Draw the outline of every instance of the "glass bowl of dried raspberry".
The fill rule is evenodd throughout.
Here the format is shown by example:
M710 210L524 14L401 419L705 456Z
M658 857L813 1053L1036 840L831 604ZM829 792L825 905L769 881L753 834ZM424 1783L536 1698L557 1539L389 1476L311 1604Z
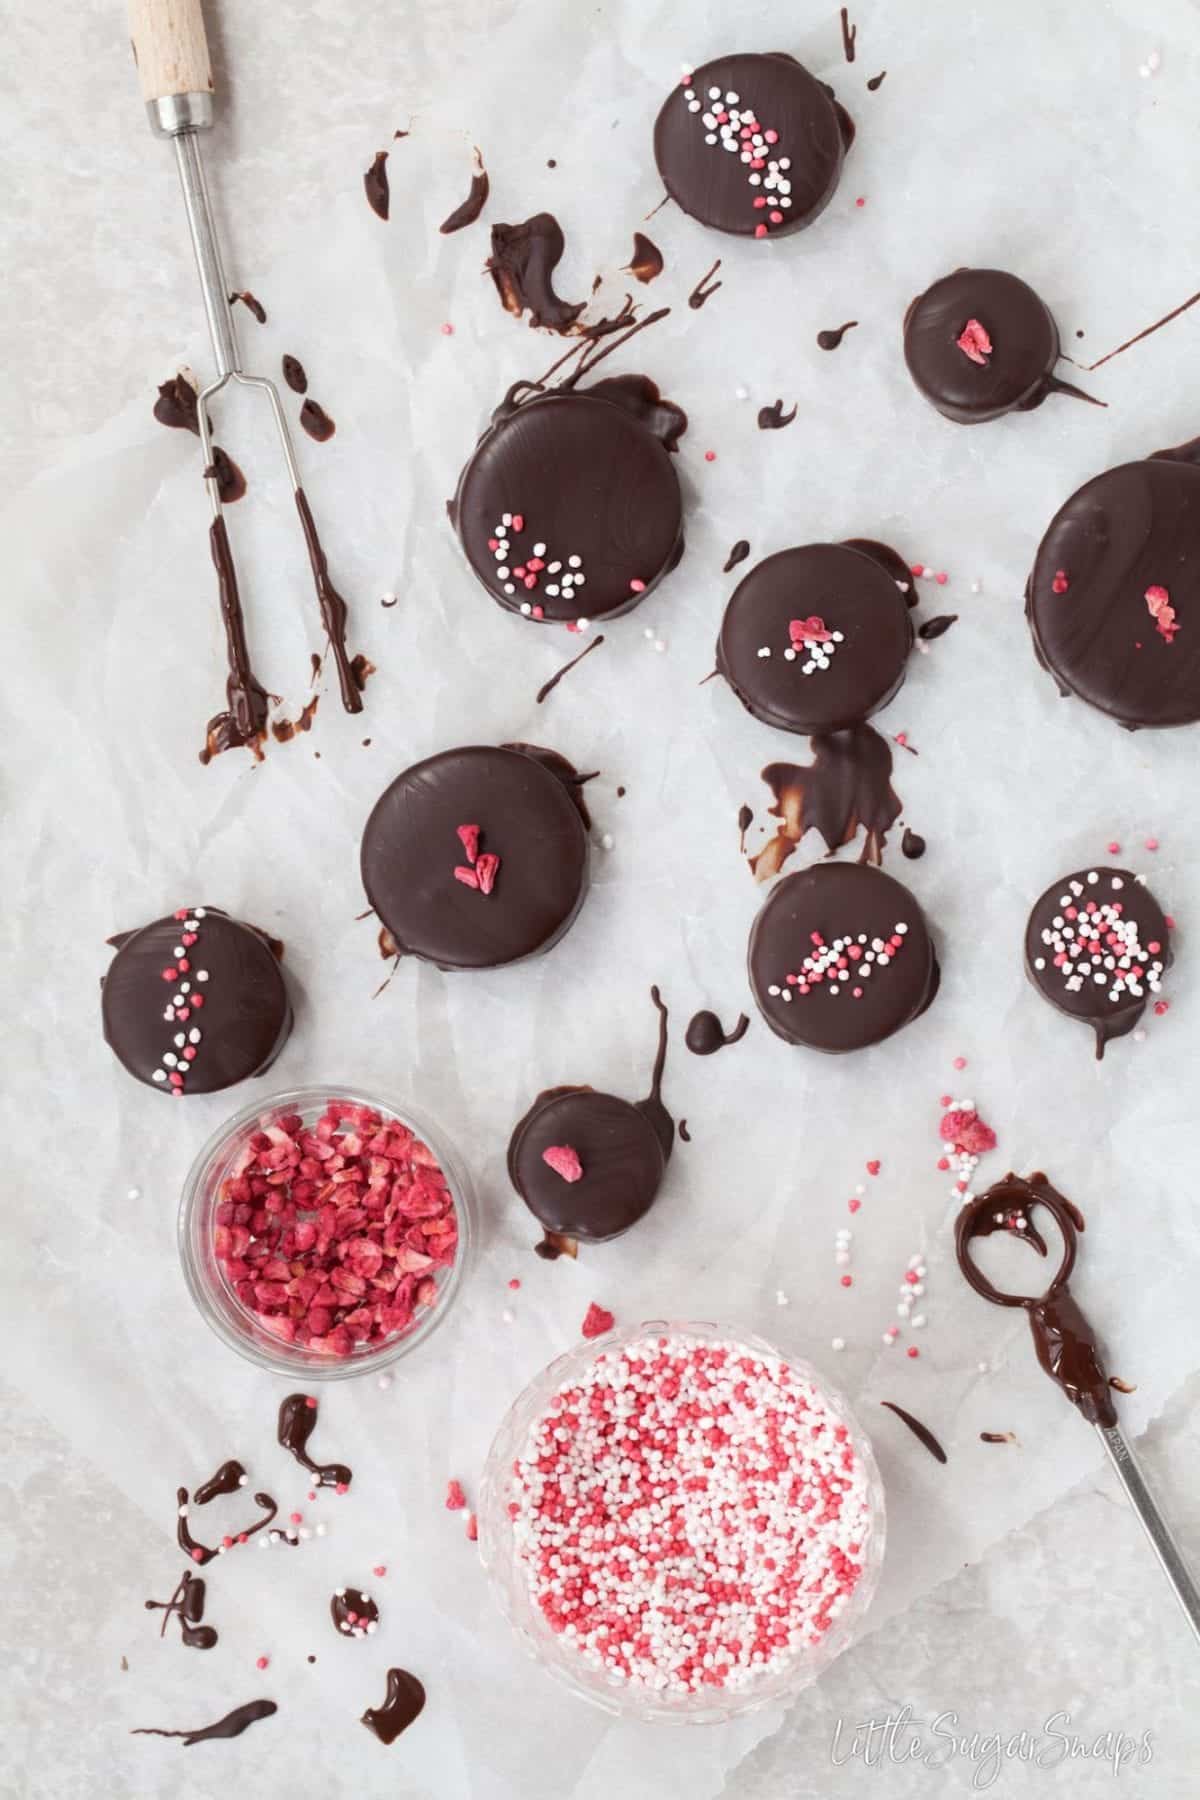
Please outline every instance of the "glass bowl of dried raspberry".
M413 1109L344 1087L295 1089L255 1102L227 1121L199 1153L185 1183L179 1217L179 1242L185 1280L201 1313L222 1341L248 1359L280 1375L335 1379L377 1371L423 1343L444 1319L461 1284L474 1237L474 1198L467 1171L439 1129Z
M553 1362L518 1397L496 1435L480 1486L479 1545L494 1593L527 1652L577 1695L613 1714L648 1721L716 1723L786 1700L813 1682L859 1633L876 1587L885 1547L885 1495L869 1442L841 1396L814 1369L744 1331L712 1324L651 1321L579 1346Z

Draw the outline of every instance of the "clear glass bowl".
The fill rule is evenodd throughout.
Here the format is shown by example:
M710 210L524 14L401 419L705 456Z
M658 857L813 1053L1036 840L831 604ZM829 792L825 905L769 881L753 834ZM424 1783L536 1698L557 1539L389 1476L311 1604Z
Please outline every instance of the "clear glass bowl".
M441 1130L415 1108L336 1084L285 1091L248 1105L227 1122L209 1140L194 1161L184 1185L178 1221L179 1250L188 1289L201 1315L227 1346L272 1373L308 1381L337 1380L379 1371L424 1344L446 1317L463 1282L476 1234L475 1199L468 1172ZM410 1328L382 1344L358 1347L344 1358L285 1343L264 1328L233 1292L214 1253L214 1216L222 1185L251 1135L288 1114L300 1114L306 1127L313 1127L331 1100L370 1107L410 1128L437 1155L452 1195L458 1222L458 1250L451 1268L438 1272L438 1298Z
M722 1722L790 1699L812 1683L858 1635L876 1588L885 1550L886 1520L883 1484L868 1439L843 1397L811 1365L792 1357L756 1335L709 1323L653 1320L582 1343L547 1366L516 1399L495 1435L482 1478L478 1513L479 1549L496 1599L527 1653L577 1696L614 1715L646 1721L705 1724ZM847 1604L817 1647L796 1654L784 1667L737 1690L708 1690L692 1694L664 1695L587 1664L582 1655L547 1624L529 1593L524 1570L517 1556L507 1507L512 1495L512 1466L533 1424L563 1383L580 1377L602 1352L622 1347L649 1333L683 1333L709 1341L728 1341L749 1352L777 1357L820 1390L832 1413L846 1428L865 1473L871 1522L860 1579Z

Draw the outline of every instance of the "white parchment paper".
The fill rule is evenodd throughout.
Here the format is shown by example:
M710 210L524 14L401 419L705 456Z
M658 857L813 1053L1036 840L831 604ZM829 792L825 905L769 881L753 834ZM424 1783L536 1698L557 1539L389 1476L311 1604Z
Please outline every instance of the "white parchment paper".
M680 457L689 542L681 568L540 708L533 694L579 641L522 628L487 601L460 556L442 505L494 402L561 348L503 314L483 268L489 222L554 209L568 234L560 292L618 294L634 231L659 198L648 134L677 66L729 48L730 20L718 6L493 5L460 0L410 13L365 102L327 70L320 103L271 115L309 147L269 255L235 224L234 195L254 184L252 96L273 83L250 15L224 21L225 53L242 74L233 124L207 145L243 284L267 305L267 326L238 313L248 367L274 372L284 350L300 356L338 435L299 451L336 580L352 602L351 644L377 663L361 719L342 716L327 677L313 733L267 755L197 763L205 719L222 704L224 668L196 443L150 419L154 386L181 364L207 369L199 316L161 317L151 262L98 325L144 339L144 394L7 505L5 951L15 1004L5 1111L23 1182L11 1186L7 1309L27 1391L85 1461L145 1510L147 1594L172 1586L173 1491L233 1453L286 1504L303 1486L272 1437L280 1384L229 1357L187 1305L174 1245L177 1196L192 1154L249 1090L169 1107L125 1077L100 1040L97 999L106 938L190 899L222 905L285 939L298 1025L268 1084L360 1082L434 1112L470 1162L483 1201L483 1251L453 1320L385 1393L363 1382L328 1393L321 1449L355 1465L352 1496L322 1503L328 1538L214 1574L223 1640L202 1684L180 1655L109 1676L139 1623L142 1592L104 1597L95 1692L75 1699L94 1716L117 1791L211 1793L229 1775L342 1789L379 1779L379 1748L354 1721L398 1661L426 1679L429 1713L386 1764L407 1794L709 1796L778 1715L704 1733L619 1726L566 1699L515 1650L442 1492L451 1474L471 1487L497 1422L521 1385L574 1337L593 1298L619 1316L728 1318L823 1366L861 1408L888 1483L891 1549L873 1619L878 1625L1060 1494L1097 1460L1098 1446L1035 1367L1024 1325L979 1303L953 1271L947 1179L936 1172L938 1095L972 1096L1001 1137L981 1176L1042 1165L1089 1217L1077 1289L1134 1393L1121 1416L1136 1431L1196 1363L1191 1168L1196 987L1189 928L1199 877L1191 733L1130 736L1056 692L1031 655L1020 594L1038 536L1062 499L1099 469L1195 434L1196 312L1083 382L1111 404L1107 413L1066 399L971 432L944 423L916 397L899 357L899 323L910 295L958 262L1012 267L1044 294L1072 351L1099 356L1194 288L1175 167L1189 141L1197 58L1182 4L1159 8L1162 74L1142 83L1136 8L1108 9L1100 45L1088 9L862 8L857 63L843 65L835 9L744 8L737 45L789 49L834 84L860 127L837 198L813 231L770 248L715 238L668 206L647 224L667 270L638 300L672 314L604 370L645 369L691 414ZM796 542L873 535L950 575L922 588L923 611L959 613L879 722L920 751L896 760L905 818L930 841L924 861L885 860L929 910L945 974L932 1012L888 1045L846 1060L792 1053L755 1019L743 1044L703 1063L681 1048L690 1011L746 1007L744 941L760 897L737 853L736 811L767 803L758 769L804 748L751 720L709 672L733 539L749 537L755 559ZM361 824L382 787L413 759L462 741L545 742L603 775L588 788L598 836L591 897L568 939L536 965L468 978L404 965L386 991L356 871ZM548 1267L503 1172L509 1128L540 1086L581 1080L637 1097L654 1051L653 980L673 1008L666 1100L690 1125L654 1211L627 1239ZM1088 1035L1044 1007L1020 972L1027 906L1054 876L1103 857L1112 839L1179 921L1168 1014L1094 1064ZM251 494L230 516L257 672L297 710L319 636L300 534L264 415L221 398L216 434L248 472ZM127 1726L212 1717L262 1686L282 1715L179 1781L175 1746L123 1736ZM326 1596L385 1562L384 1625L369 1646L332 1653ZM927 1254L926 1330L883 1349L905 1263ZM493 179L483 223L447 239L435 227L465 193L476 141ZM412 127L391 152L392 222L366 209L360 173L396 127ZM902 1402L934 1427L951 1456L939 1469L876 1402ZM144 206L160 220L178 201L167 151L146 160ZM800 413L786 432L759 433L755 413L778 396ZM685 297L718 254L723 289L698 313ZM853 1288L840 1288L832 1237L853 1227ZM858 319L836 354L815 347L817 329ZM982 1430L1017 1430L1020 1448L980 1445Z

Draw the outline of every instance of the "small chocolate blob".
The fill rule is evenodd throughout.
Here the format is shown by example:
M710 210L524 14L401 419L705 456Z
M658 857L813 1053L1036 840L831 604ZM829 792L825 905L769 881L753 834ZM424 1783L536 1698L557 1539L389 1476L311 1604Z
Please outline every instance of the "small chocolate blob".
M333 1626L340 1636L360 1638L371 1634L379 1619L379 1609L373 1598L357 1589L347 1587L337 1589L331 1597L330 1609Z
M425 1689L419 1679L407 1671L399 1668L390 1668L387 1672L387 1690L384 1705L378 1708L368 1708L361 1717L361 1722L369 1728L383 1744L389 1745L414 1722L424 1708L426 1701Z
M925 854L927 846L925 838L910 828L905 828L901 841L901 850L906 859L917 860Z
M685 1034L685 1044L692 1053L701 1056L708 1056L723 1048L737 1043L744 1037L749 1025L749 1018L741 1013L732 1031L726 1034L718 1016L710 1010L703 1010L696 1013L689 1022Z
M1035 987L1056 1009L1089 1025L1095 1034L1096 1058L1102 1059L1107 1042L1133 1031L1160 988L1162 976L1173 960L1167 918L1147 887L1129 870L1099 865L1065 876L1048 887L1032 908L1025 934L1026 970Z

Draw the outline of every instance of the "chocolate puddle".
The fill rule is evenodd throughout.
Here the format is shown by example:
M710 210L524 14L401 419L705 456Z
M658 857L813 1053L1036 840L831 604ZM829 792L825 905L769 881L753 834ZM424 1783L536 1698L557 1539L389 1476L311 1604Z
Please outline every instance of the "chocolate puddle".
M415 1721L425 1707L426 1695L422 1683L408 1671L392 1667L387 1672L387 1692L383 1707L367 1708L360 1720L386 1745L390 1744Z
M443 222L439 228L440 233L446 235L456 232L476 221L480 216L489 196L490 182L478 148L474 147L473 155L473 171L467 197Z
M852 841L861 825L867 834L859 861L879 866L887 835L903 807L891 784L892 754L884 738L867 724L846 730L812 737L813 764L807 767L788 763L771 764L762 770L762 778L772 789L775 802L768 810L782 821L774 837L748 861L757 882L765 881L780 870L809 829L816 829L831 853Z
M853 63L855 59L855 47L857 32L857 26L850 23L847 8L843 6L840 10L840 19L843 47L846 63Z
M552 277L566 247L561 227L552 214L541 212L518 224L498 223L491 228L491 254L486 265L504 309L519 319L528 310L531 325L563 333L569 332L587 304L564 302L555 291Z
M536 697L536 704L542 704L549 695L569 672L575 668L594 650L604 643L604 635L600 634L572 659L557 671L538 691Z
M300 395L307 394L308 378L303 365L297 358L285 352L281 358L283 376L288 388Z
M200 1649L211 1649L219 1641L216 1629L200 1624L204 1614L206 1585L202 1578L185 1572L171 1598L164 1603L149 1599L144 1602L145 1610L162 1610L163 1616L159 1638L164 1636L168 1621L173 1615L179 1619L183 1645Z
M235 1492L238 1488L247 1485L248 1479L244 1466L235 1459L230 1459L220 1465L210 1478L195 1489L193 1496L194 1504L205 1505L217 1497Z
M226 686L227 711L211 718L207 726L205 747L200 753L200 761L206 765L214 756L234 747L248 747L258 761L262 757L261 746L267 730L268 696L251 670L235 567L223 516L216 517L209 528L210 550L217 573L221 614L225 632L228 667Z
M700 279L688 297L688 306L694 310L699 310L712 295L724 284L720 281L712 282L712 278L721 266L721 261L719 257L711 267Z
M230 305L240 302L249 310L260 324L265 324L267 320L267 312L255 295L248 290L229 293L228 300Z
M332 438L336 431L336 424L323 408L311 398L306 398L303 402L299 416L301 426L314 441L325 442Z
M321 1487L348 1487L352 1479L352 1469L339 1463L317 1464L308 1455L307 1446L317 1422L319 1408L315 1397L298 1393L288 1396L281 1404L278 1417L277 1436L279 1444L290 1452L297 1461L316 1478L316 1484Z
M278 1709L276 1703L270 1700L257 1700L240 1706L209 1726L190 1731L170 1730L155 1728L135 1728L130 1735L150 1735L182 1739L184 1747L208 1740L234 1738L242 1734L250 1725L274 1714Z
M202 1544L191 1535L188 1520L188 1489L180 1486L177 1490L177 1514L176 1537L179 1548L197 1565L205 1566L231 1546L225 1544L220 1548L212 1548ZM264 1510L263 1516L250 1526L229 1535L233 1544L242 1544L272 1522L278 1511L277 1503L269 1493L259 1492L254 1495L255 1503Z
M378 150L370 168L364 173L363 180L366 197L371 208L380 219L385 221L389 218L390 196L389 183L386 166L389 152Z
M750 543L743 539L735 542L732 546L723 568L723 573L728 573L750 555Z
M917 636L926 641L936 640L946 633L957 621L959 615L938 615L925 620L918 628Z
M647 236L635 230L633 252L630 264L626 266L626 271L632 274L641 283L648 284L662 273L665 265L661 251Z
M708 1056L723 1048L739 1042L748 1030L749 1020L747 1014L740 1014L734 1029L726 1035L718 1016L710 1010L703 1010L696 1013L689 1022L685 1035L685 1043L690 1052L700 1056Z
M836 328L827 328L818 332L816 341L823 350L830 351L837 349L841 344L847 331L857 326L858 322L853 319Z
M348 612L346 603L329 578L327 561L304 490L297 487L295 495L317 594L321 616L337 671L343 707L349 713L362 712L361 690L370 668L364 673L354 666L360 661L357 657L352 665L347 653L345 635Z
M897 1404L885 1400L880 1404L894 1413L908 1428L917 1439L939 1463L946 1464L948 1460L947 1455L937 1438L922 1422Z
M785 428L795 420L798 408L795 403L789 413L784 413L782 399L777 399L772 405L761 408L756 416L759 430L777 430Z

